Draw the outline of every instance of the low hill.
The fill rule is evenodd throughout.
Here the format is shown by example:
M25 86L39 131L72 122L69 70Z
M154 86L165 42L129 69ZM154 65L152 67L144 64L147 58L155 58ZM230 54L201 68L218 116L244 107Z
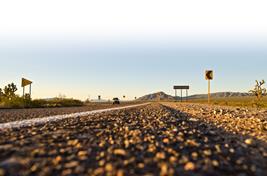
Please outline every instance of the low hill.
M143 101L156 101L163 100L167 101L180 100L180 97L175 97L167 94L161 91L161 92L154 93L143 96L138 99L138 100ZM212 98L219 98L236 97L241 97L252 96L248 93L234 92L216 92L218 93L213 93L211 94ZM204 99L208 97L208 95L206 94L198 94L194 95L188 96L188 99ZM186 98L185 96L184 98Z
M159 92L155 93L149 94L139 98L138 100L143 101L153 101L166 100L164 101L169 100L175 100L175 97L174 97L163 92Z
M218 92L216 93L212 93L211 96L213 98L220 98L235 97L241 97L250 96L250 94L249 93L233 92ZM198 94L189 96L188 95L188 99L203 99L208 97L208 95L206 94Z

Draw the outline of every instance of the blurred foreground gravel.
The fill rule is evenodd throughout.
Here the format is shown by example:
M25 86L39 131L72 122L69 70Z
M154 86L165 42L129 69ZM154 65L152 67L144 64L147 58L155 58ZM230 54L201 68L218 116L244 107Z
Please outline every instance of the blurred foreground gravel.
M258 113L255 117L256 121L240 120L244 116L237 118L236 114L240 112L228 112L234 115L229 119L225 115L212 112L203 105L193 105L168 103L163 105L153 104L131 109L103 113L86 117L72 118L46 124L47 125L18 129L8 129L0 132L0 175L115 175L119 176L128 175L235 175L243 176L248 175L267 175L267 147L265 123L267 118Z

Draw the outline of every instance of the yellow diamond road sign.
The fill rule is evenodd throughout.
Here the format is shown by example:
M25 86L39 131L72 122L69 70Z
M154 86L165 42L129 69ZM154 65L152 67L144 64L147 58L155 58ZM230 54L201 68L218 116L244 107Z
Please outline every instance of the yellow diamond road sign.
M28 80L24 78L22 78L21 87L24 87L28 85L32 84L32 81Z
M211 70L207 70L205 74L206 81L207 80L213 80L213 71Z

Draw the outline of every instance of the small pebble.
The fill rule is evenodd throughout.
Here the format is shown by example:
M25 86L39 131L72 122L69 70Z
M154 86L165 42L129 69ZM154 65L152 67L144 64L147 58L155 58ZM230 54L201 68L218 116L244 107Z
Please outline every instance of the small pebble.
M122 149L115 149L114 152L115 155L119 155L124 156L126 155L126 151Z
M186 165L184 167L184 168L186 171L190 171L195 170L195 164L191 162L190 162L186 163Z
M254 144L253 143L253 139L246 139L245 142L245 144L250 145Z

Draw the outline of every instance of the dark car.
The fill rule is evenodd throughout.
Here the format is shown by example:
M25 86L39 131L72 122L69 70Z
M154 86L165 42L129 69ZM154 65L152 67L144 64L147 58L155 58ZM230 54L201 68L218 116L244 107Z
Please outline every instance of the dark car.
M119 98L113 98L113 104L120 104L120 102Z

